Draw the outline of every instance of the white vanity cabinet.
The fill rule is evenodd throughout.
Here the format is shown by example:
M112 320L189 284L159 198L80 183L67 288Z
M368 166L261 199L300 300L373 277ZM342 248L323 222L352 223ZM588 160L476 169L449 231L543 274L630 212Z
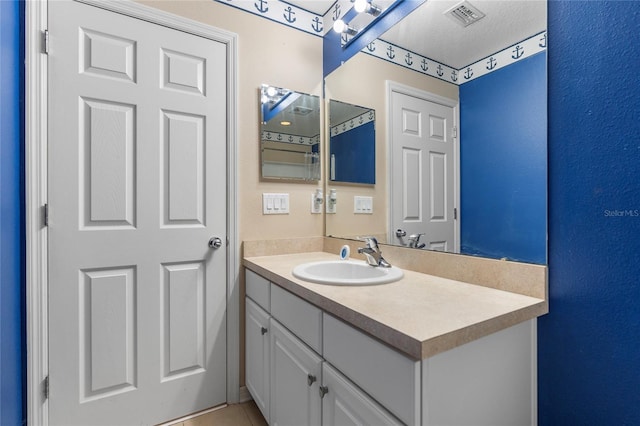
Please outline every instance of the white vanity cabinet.
M246 386L270 425L389 425L402 424L414 426L463 425L489 426L532 425L537 424L536 411L536 319L531 319L421 360L414 359L378 340L252 272L247 270L246 329Z
M270 425L305 425L324 426L355 424L383 424L387 425L402 424L373 399L323 359L321 355L325 346L322 342L324 318L328 316L314 306L252 272L247 270L246 327L246 385L257 405Z

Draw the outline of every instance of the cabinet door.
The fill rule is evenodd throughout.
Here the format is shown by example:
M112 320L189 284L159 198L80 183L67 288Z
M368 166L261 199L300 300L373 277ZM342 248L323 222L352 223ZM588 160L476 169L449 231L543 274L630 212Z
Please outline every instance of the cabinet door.
M247 388L267 421L269 421L269 415L270 405L269 401L270 391L269 387L270 357L269 320L269 315L250 299L246 298L246 363L245 380Z
M319 356L272 318L270 322L271 340L271 364L270 425L275 426L292 426L321 425L321 400L319 392L319 381L321 377L321 368L322 360Z
M325 313L323 317L323 353L324 359L395 416L408 425L419 425L421 416L420 397L420 361L413 360L346 323Z
M323 378L322 393L323 393L322 412L323 426L372 425L402 425L402 423L390 414L376 402L364 393L340 373L325 362L322 369Z

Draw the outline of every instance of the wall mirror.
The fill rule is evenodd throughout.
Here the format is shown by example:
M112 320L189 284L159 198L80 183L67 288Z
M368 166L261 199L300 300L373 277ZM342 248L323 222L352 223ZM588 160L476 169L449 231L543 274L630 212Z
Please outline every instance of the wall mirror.
M375 184L375 118L376 114L374 109L351 104L331 99L329 103L329 181L334 182L369 184Z
M325 190L337 189L336 213L326 215L326 235L345 238L374 235L383 243L542 264L546 263L547 112L546 107L546 1L537 0L509 1L471 0L460 6L458 2L443 0L425 2L360 52L325 77L325 97L356 105L365 105L376 111L375 185L368 187L344 184L337 185L328 177ZM364 214L353 213L353 199L358 196L372 197L373 210ZM398 143L402 131L430 139L425 146ZM415 96L422 101L423 94L433 105L449 108L452 114L438 110L424 111L412 103ZM445 222L450 224L445 237L436 226ZM425 224L422 228L410 228L417 223Z
M307 181L318 181L320 177L320 97L264 84L259 88L259 105L261 112L260 132L261 136L261 177L266 180L275 179L281 179Z

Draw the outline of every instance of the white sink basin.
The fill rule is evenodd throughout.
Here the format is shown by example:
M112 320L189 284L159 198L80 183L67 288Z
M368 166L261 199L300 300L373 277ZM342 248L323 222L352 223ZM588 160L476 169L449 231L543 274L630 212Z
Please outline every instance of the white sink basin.
M295 277L306 281L323 284L347 286L358 286L383 284L397 281L403 277L403 271L393 266L389 268L369 266L365 261L343 260L333 260L331 261L320 261L301 264L295 267L292 272Z

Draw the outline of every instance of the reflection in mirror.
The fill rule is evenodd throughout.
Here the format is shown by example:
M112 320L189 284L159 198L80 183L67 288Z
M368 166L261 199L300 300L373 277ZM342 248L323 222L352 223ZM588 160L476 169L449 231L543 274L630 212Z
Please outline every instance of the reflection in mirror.
M373 212L367 216L354 214L350 208L339 208L336 214L326 215L326 235L351 238L372 234L382 242L419 248L438 248L430 242L429 230L410 231L392 221L396 206L406 221L454 219L457 244L448 245L445 250L471 255L546 264L546 188L547 184L546 143L546 0L505 1L471 0L472 4L486 16L465 27L444 14L458 1L428 1L330 74L325 77L325 96L387 112L376 117L376 184L369 188L343 184L338 190L339 206L350 205L352 197L361 195L373 197ZM392 152L394 133L392 95L394 87L403 92L426 93L437 102L454 105L453 119L436 114L436 119L423 121L407 116L405 121L415 133L425 132L457 145L453 190L436 193L440 200L453 199L453 204L440 211L433 210L434 200L427 190L432 187L434 175L444 176L443 151L416 147L399 154ZM399 179L390 175L392 157L403 159L413 164L414 177L402 174L410 184L403 189L413 193L395 206L390 201ZM419 239L408 237L421 234ZM418 111L412 107L405 111Z
M346 16L334 21L333 30L342 34L341 39L341 45L346 46L361 33L365 31L379 19L392 10L401 1L397 0L353 0L353 11L358 13L354 15L352 14L346 15L351 17L345 21ZM339 7L336 1L336 6Z
M261 124L261 175L263 179L285 179L311 181L316 181L320 179L320 158L319 154L320 136L320 106L319 97L269 85L261 85L260 92Z
M329 179L333 182L342 182L366 184L375 184L375 110L330 99L329 106L329 128L330 132L329 151Z

